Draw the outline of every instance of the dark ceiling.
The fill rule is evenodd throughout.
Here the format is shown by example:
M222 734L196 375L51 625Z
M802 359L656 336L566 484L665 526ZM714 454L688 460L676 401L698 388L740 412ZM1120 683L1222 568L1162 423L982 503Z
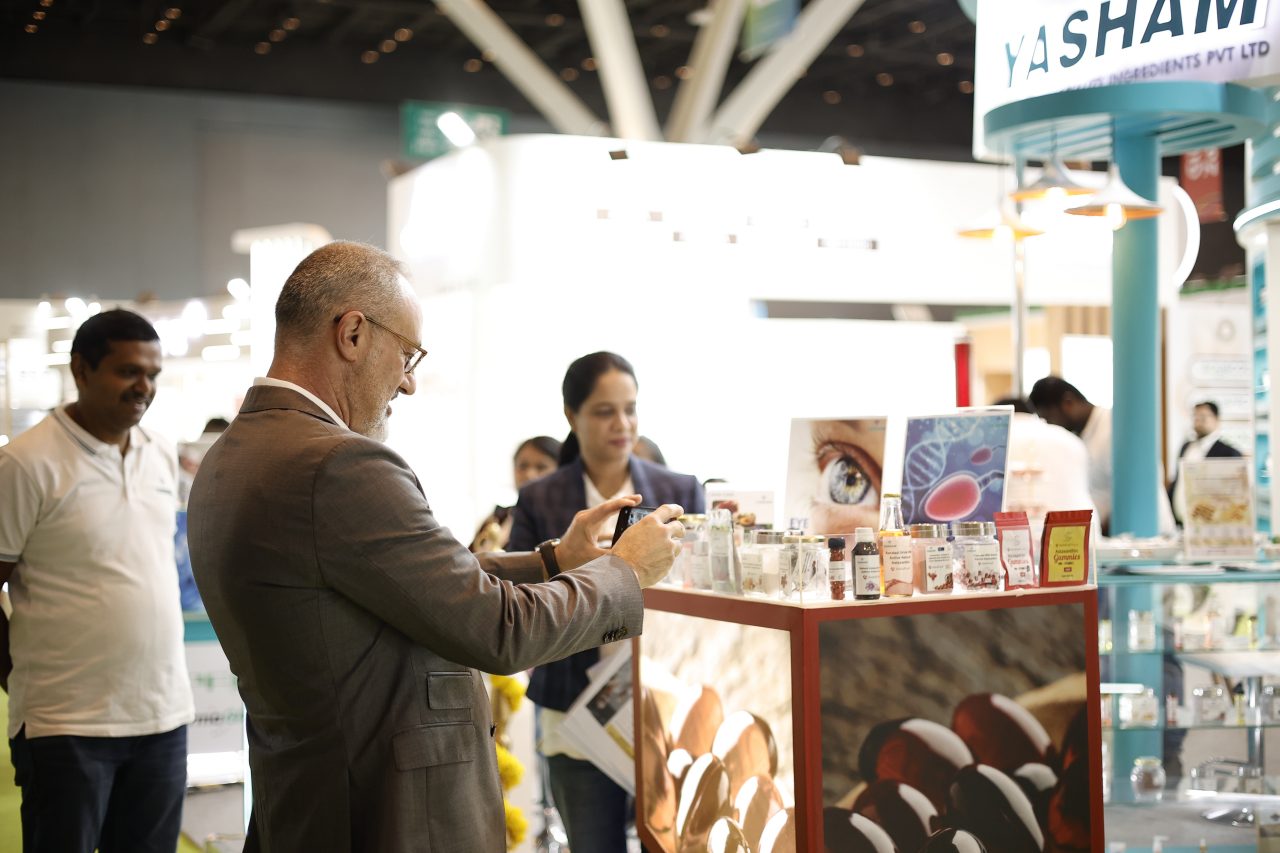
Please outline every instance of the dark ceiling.
M0 78L149 86L380 102L420 99L500 106L522 115L535 109L432 3L419 0L143 0L0 0ZM839 135L870 152L965 157L970 147L974 28L954 0L867 0L767 119L760 136L816 140ZM570 0L491 0L491 7L601 117L607 114L577 2ZM666 116L708 0L632 0L627 5L660 120ZM736 58L728 72L726 94L751 69L752 63Z

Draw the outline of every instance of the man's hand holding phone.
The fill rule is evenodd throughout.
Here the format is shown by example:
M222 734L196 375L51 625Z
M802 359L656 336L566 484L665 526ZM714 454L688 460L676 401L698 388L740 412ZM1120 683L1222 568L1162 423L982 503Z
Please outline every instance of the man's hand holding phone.
M621 534L614 542L610 552L629 563L635 571L641 588L648 588L656 584L669 573L674 561L680 550L684 529L677 519L684 514L683 508L676 504L665 504L654 509L629 526L624 525L620 516ZM622 515L626 515L628 510L623 508ZM639 516L638 506L633 512Z

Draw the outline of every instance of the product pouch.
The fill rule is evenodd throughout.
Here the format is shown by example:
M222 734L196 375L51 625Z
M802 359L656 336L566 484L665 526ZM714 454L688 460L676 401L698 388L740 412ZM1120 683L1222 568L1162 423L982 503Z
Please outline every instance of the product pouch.
M1005 590L1032 588L1037 587L1031 532L1028 518L1026 512L995 512L994 518L1000 549L1001 560L1005 574L1005 582L1004 586Z
M1091 528L1092 510L1047 512L1042 539L1040 570L1040 587L1047 587L1080 585L1088 583L1090 558L1089 541Z

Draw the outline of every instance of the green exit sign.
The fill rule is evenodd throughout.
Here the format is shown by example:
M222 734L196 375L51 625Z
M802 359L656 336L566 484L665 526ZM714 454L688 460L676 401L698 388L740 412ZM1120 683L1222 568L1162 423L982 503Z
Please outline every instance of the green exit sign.
M510 114L505 110L416 101L402 102L400 113L402 155L411 159L431 159L448 153L458 147L464 147L472 141L481 141L503 135L506 131Z

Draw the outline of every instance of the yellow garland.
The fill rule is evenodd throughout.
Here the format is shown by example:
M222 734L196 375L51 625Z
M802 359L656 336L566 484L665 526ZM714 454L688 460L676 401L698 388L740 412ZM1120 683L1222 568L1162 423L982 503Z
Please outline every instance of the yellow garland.
M528 828L528 822L519 808L512 805L504 799L505 818L507 833L507 849L512 850L524 841Z
M509 790L519 784L524 772L524 768L518 759L508 750L501 745L495 744L498 770L503 790Z
M520 680L510 676L490 675L490 679L493 686L506 701L511 711L514 712L518 710L525 695L526 689Z

